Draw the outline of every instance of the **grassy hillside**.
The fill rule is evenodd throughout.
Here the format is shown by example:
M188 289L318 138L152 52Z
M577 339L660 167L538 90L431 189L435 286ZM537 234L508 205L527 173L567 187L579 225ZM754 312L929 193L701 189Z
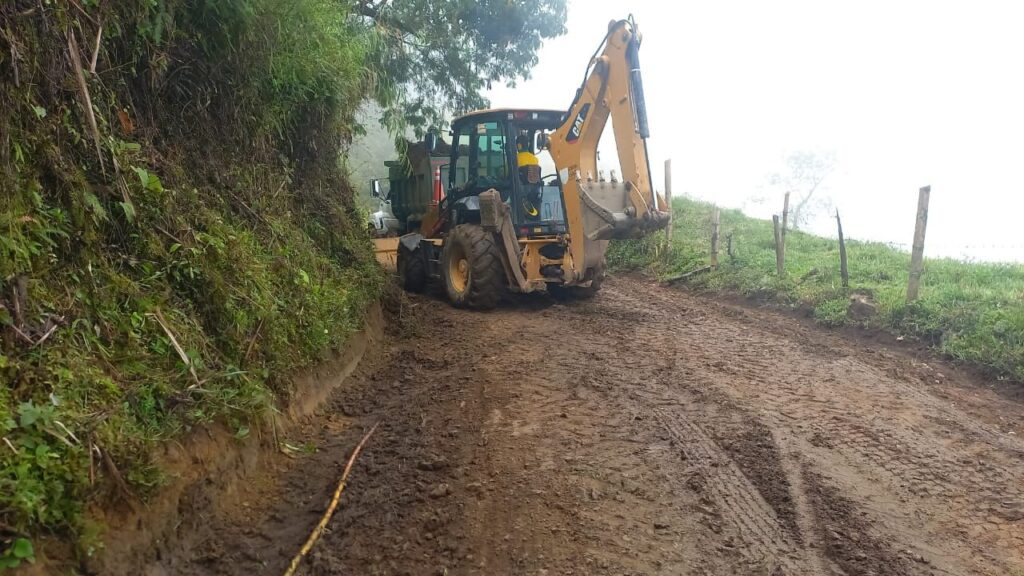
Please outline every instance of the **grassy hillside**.
M150 459L152 447L214 420L235 428L240 436L289 393L287 376L344 344L383 284L340 166L341 153L354 128L354 112L373 87L364 66L373 41L351 25L341 4L328 0L125 1L4 2L0 14L0 320L0 571L32 556L32 537L44 533L81 542L81 554L91 553L95 530L84 511L92 503L143 497L163 481Z
M969 263L947 259L926 259L920 299L909 306L905 302L909 255L884 244L847 241L850 287L844 290L840 278L838 241L790 230L786 239L786 277L777 277L772 222L747 217L737 210L722 210L720 266L716 271L693 276L686 285L702 290L730 292L791 307L812 307L816 318L826 325L859 324L922 340L952 359L987 367L1000 374L1024 380L1024 265ZM615 269L643 269L664 278L708 264L713 205L686 199L674 199L675 218L670 254L658 254L658 244L664 242L664 235L643 240L614 243L609 253L609 264ZM866 319L853 319L847 312L853 294L876 306L878 314ZM726 255L726 236L732 234L734 258Z

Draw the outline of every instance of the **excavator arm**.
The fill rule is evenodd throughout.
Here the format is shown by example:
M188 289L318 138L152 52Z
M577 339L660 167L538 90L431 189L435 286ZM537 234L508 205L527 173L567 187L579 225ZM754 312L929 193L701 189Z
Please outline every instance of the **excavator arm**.
M665 227L668 221L668 207L664 199L653 188L646 142L649 132L638 54L641 39L634 21L630 18L610 23L608 32L591 61L583 83L578 91L564 123L550 136L548 146L563 186L565 210L569 231L569 261L565 262L564 270L576 276L570 282L582 282L586 270L600 266L609 239L640 237ZM598 144L610 117L623 179L605 181L598 172L597 159Z

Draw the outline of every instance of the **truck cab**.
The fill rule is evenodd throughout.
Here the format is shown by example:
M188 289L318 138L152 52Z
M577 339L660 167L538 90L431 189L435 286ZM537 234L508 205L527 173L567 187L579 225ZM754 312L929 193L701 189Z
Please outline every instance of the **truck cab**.
M369 216L369 230L372 236L379 238L395 236L405 232L399 221L394 215L389 194L391 188L385 188L386 184L377 179L371 179L371 194L378 204L378 209Z

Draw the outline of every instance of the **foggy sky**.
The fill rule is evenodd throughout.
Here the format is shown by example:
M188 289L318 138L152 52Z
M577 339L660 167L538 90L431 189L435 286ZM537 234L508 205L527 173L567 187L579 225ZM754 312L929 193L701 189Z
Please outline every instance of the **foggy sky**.
M919 186L933 186L926 255L994 260L1024 260L1024 242L1017 230L1024 191L1017 168L1024 158L1024 77L1021 73L1024 37L1018 30L1024 11L1011 2L892 2L750 1L690 2L570 0L567 35L546 43L532 78L513 89L498 85L488 94L493 106L567 108L609 20L625 17L624 8L632 9L643 36L641 56L652 135L649 143L656 183L660 189L662 160L673 158L673 190L763 217L781 209L781 192L768 186L767 174L781 169L787 153L799 150L834 150L840 163L824 191L844 215L844 230L851 237L910 244ZM833 223L823 215L810 226L813 231L831 233ZM611 141L602 146L602 161L615 157Z

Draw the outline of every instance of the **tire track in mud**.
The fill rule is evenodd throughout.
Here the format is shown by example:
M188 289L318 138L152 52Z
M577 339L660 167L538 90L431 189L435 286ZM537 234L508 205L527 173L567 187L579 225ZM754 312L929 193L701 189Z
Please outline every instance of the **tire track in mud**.
M637 334L647 348L675 351L677 363L686 362L697 389L715 389L730 399L757 412L773 429L784 429L818 449L817 464L827 469L838 457L847 470L857 474L852 483L863 492L881 494L871 483L883 485L900 503L898 530L913 525L930 537L916 546L942 563L944 552L937 544L950 532L980 540L976 545L967 545L988 564L1021 563L1024 546L1021 518L1024 512L1024 468L1020 458L1021 442L965 415L930 393L861 359L852 346L840 352L820 353L832 337L809 343L769 334L759 326L723 322L678 304L690 298L654 290L640 296L614 287L616 296L647 312L644 323L658 328ZM943 420L957 422L968 437L954 435L934 423ZM945 568L954 573L973 573L949 557ZM677 311L661 315L651 308Z
M1008 574L1024 566L1024 517L1013 520L1024 474L1021 441L1003 433L997 417L1020 418L1021 407L995 401L979 384L966 391L936 383L909 369L899 353L867 353L859 346L779 316L711 302L635 280L611 279L597 298L584 302L523 301L486 314L456 310L429 298L413 297L408 309L425 329L391 344L381 371L356 383L333 401L348 436L326 430L324 454L308 456L312 467L344 456L351 425L384 418L389 422L362 459L339 512L307 565L305 574L538 574L841 575ZM211 528L211 538L223 550L266 542L266 536L306 535L314 513L288 513L287 494L268 494L276 520L243 537L251 527ZM262 557L239 563L237 554L216 563L194 562L192 574L274 574L282 561ZM333 474L309 473L297 466L282 485L313 509ZM961 403L967 392L973 393L969 410Z
M821 537L821 527L814 503L806 492L803 468L796 457L780 449L781 468L786 474L787 483L789 487L797 525L801 541L806 550L810 551L808 560L812 565L816 574L842 574L843 572L824 558L822 551L825 550ZM773 433L773 442L777 447L781 444Z
M686 460L694 465L703 478L714 502L728 520L734 523L747 545L741 551L751 562L768 563L777 563L789 572L812 573L811 564L792 535L780 521L775 511L737 466L702 428L691 419L677 417L662 408L655 408L653 412L657 420L679 444Z
M984 445L968 445L970 452L962 452L956 444L936 441L935 432L916 415L886 414L878 408L893 401L876 392L877 375L847 369L845 380L833 375L831 382L859 389L867 397L857 403L811 385L795 386L788 382L765 376L765 370L757 365L736 371L747 381L758 380L763 384L759 390L734 388L751 402L762 406L764 415L774 426L795 428L806 438L824 445L869 479L883 483L910 509L917 507L915 500L938 506L946 510L929 509L947 517L940 521L965 532L976 526L984 526L984 532L972 534L994 544L1006 546L1023 534L1020 525L1010 522L1023 507L1020 478L1024 477L1024 471L1019 464L1001 465L999 454Z
M559 482L530 473L531 492L558 493L565 499L554 506L569 511L551 532L566 533L580 550L575 553L574 564L586 574L623 574L680 573L693 564L692 542L703 542L706 549L722 548L722 558L704 558L707 574L749 573L728 553L736 554L721 543L722 535L695 521L705 513L689 489L675 483L686 463L661 457L665 450L657 438L662 429L648 422L646 407L636 403L632 388L643 384L643 373L610 361L604 353L619 346L615 333L576 331L565 324L566 307L558 306L542 311L528 326L518 326L517 337L489 369L497 375L513 376L516 391L507 407L508 417L491 423L493 437L509 436L528 444L532 457L524 457L523 469L560 470L564 476ZM526 575L531 573L531 557L558 558L565 552L550 550L538 555L523 545L509 548ZM548 378L525 367L545 365L558 366L557 378ZM554 337L558 346L537 347L537 340ZM490 331L503 334L507 326L497 324ZM539 466L528 463L539 460Z

